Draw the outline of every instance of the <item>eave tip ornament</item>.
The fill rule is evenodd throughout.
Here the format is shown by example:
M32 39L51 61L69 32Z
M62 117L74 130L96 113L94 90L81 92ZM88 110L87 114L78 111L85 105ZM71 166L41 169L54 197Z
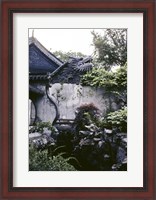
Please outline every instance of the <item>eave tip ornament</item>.
M85 72L90 71L94 65L92 64L94 63L91 63L93 59L92 58L91 56L86 56L85 58L79 57L69 57L68 65L72 67L76 70L78 71Z

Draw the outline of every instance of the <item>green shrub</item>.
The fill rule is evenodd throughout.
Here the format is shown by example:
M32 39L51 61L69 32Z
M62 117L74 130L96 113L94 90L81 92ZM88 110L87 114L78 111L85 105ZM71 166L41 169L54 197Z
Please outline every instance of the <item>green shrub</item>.
M104 125L107 127L112 128L116 127L120 129L122 131L127 132L127 107L123 107L122 109L112 112L111 112L108 114L107 115L104 121Z
M90 71L82 76L81 80L81 84L84 85L96 87L103 87L108 90L114 91L119 90L126 90L127 88L127 65L124 66L119 68L115 71L114 72L105 70L104 68L100 67L96 67L94 68Z
M29 170L32 171L76 171L76 169L72 165L67 162L72 159L75 159L71 157L67 158L63 158L63 154L59 154L55 156L50 157L48 154L48 150L39 150L39 151L34 148L35 147L30 146L29 151Z
M29 133L38 132L43 133L45 127L46 128L49 130L53 131L54 129L54 128L50 122L39 122L35 123L35 124L31 129L30 127Z
M116 84L114 80L114 76L113 72L107 71L103 68L93 68L92 71L90 71L84 75L83 76L81 80L81 84L84 85L95 87L105 87L109 89L110 87L115 86L116 86Z

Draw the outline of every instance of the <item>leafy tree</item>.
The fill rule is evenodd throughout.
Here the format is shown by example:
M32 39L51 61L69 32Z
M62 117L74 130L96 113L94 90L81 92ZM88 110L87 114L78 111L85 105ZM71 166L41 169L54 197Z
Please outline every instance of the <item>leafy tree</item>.
M90 71L84 75L82 76L81 83L83 85L97 87L104 87L108 89L109 91L109 88L113 85L115 86L116 85L114 81L113 80L114 76L112 72L108 71L107 72L104 68L100 68L96 67L97 68L93 68L92 71Z
M95 32L95 31L92 32L93 38L93 44L95 48L96 61L99 67L99 64L105 68L105 69L110 70L112 66L123 66L126 64L127 60L127 30L125 29L104 29L103 35L100 34Z
M70 56L71 57L85 57L85 55L80 52L71 52L73 51L66 52L60 51L57 51L53 52L54 55L64 62L67 62Z

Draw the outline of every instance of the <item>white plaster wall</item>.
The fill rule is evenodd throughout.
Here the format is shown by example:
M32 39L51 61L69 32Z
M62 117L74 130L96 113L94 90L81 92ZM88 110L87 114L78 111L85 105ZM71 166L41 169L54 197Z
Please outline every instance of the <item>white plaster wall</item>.
M29 125L30 125L34 122L35 118L35 108L33 103L29 98Z
M44 122L53 122L56 115L56 112L54 107L49 100L46 95L44 96L36 102L37 108L37 114L40 120L42 120Z
M84 104L92 103L100 109L103 114L107 113L106 112L110 107L114 109L113 110L117 109L117 105L114 102L112 98L111 99L107 93L102 89L98 88L99 89L94 89L90 87L82 87L81 85L71 84L65 84L55 83L57 84L52 84L50 90L50 95L51 95L56 98L60 112L60 118L70 119L74 119L75 118L75 114L76 108Z

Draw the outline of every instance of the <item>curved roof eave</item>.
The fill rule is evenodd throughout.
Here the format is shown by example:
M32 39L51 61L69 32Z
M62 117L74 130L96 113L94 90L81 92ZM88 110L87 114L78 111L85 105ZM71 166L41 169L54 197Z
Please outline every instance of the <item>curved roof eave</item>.
M33 44L44 54L51 60L57 64L58 65L60 66L64 63L59 59L57 58L43 46L35 37L30 37L29 40L29 47L32 43Z

